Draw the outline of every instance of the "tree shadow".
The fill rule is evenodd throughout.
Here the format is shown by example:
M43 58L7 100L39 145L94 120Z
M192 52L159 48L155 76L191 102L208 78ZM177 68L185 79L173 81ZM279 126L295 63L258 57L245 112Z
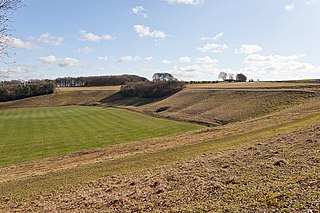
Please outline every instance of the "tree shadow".
M121 94L121 92L118 92L99 101L101 102L101 103L112 106L140 106L163 100L170 96L168 96L160 98L151 98L133 97L128 97Z

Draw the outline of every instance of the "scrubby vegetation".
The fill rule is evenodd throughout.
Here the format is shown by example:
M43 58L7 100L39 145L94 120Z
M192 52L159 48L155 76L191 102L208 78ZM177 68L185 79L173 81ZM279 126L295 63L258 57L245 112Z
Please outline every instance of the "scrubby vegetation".
M159 98L174 94L175 93L183 89L185 85L185 83L176 81L162 81L158 82L144 82L132 83L126 84L122 86L120 91L122 95L130 97L154 98Z
M80 87L80 86L84 87L99 86L112 86L123 85L130 82L144 82L148 81L146 78L134 75L122 75L118 76L99 76L81 77L77 77L73 78L73 77L58 78L55 80L57 87Z
M8 101L20 99L35 96L50 94L54 92L55 86L51 81L47 81L45 80L43 81L38 80L34 81L24 82L16 81L4 82L0 83L0 101Z

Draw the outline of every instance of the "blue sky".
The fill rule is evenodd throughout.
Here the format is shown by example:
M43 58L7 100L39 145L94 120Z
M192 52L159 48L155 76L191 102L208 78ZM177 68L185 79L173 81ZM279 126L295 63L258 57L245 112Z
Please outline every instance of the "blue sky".
M30 0L25 2L26 6L14 12L11 18L14 30L9 40L13 54L0 65L0 78L8 79L53 78L67 76L114 75L123 74L135 74L151 78L154 72L170 72L180 80L216 80L220 71L231 73L244 73L248 78L264 80L276 80L320 78L320 64L318 52L320 45L320 29L318 23L320 19L320 1L316 0L183 0L90 0Z

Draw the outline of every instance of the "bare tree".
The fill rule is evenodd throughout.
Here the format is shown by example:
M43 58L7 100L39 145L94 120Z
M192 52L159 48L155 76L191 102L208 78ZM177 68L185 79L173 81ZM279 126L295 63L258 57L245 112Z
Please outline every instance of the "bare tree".
M235 74L231 73L228 73L228 79L230 80L234 80L234 78Z
M22 4L22 0L0 0L0 57L6 56L8 54L7 51L8 45L10 38L10 31L12 30L10 24L10 16L14 10L18 9Z
M223 80L224 82L227 78L228 74L225 72L220 72L218 78Z

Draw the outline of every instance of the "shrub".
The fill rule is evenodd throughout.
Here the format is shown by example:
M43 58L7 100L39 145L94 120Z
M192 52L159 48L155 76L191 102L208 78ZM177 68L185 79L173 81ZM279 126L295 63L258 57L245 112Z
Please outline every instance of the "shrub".
M0 84L0 101L8 101L20 99L29 97L42 95L49 94L53 93L55 88L54 84L52 82L44 81L32 81L23 83L18 81L19 82L15 82L11 81L13 82L4 82Z
M164 81L162 82L145 82L129 83L121 87L121 94L125 96L132 97L153 98L159 98L174 94L175 93L183 89L185 85L183 82L173 81Z
M130 82L133 82L148 81L146 78L134 75L120 75L118 76L100 76L80 77L72 77L58 78L55 80L57 88L58 87L78 87L85 86L83 87L102 86L112 86L123 85Z

